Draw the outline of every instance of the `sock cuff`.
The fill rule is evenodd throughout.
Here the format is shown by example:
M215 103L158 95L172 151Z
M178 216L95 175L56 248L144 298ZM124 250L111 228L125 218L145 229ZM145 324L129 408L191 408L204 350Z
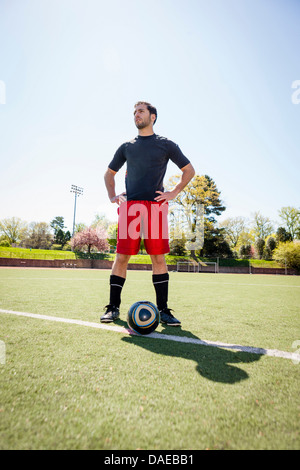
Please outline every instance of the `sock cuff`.
M162 274L153 274L152 277L153 284L165 282L168 282L169 280L169 273L166 273Z
M123 287L124 284L126 279L122 277L114 275L111 275L110 278L110 285L115 285L121 287Z

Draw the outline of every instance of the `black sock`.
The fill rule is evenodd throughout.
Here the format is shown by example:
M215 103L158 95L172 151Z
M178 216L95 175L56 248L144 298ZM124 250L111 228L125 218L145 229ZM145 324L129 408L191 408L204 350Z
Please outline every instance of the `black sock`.
M156 297L157 305L158 309L161 310L167 307L168 297L168 290L169 276L168 272L163 274L153 274L152 277L153 282L156 293Z
M114 305L115 307L119 308L121 301L121 293L123 286L125 282L125 278L119 277L121 276L111 275L110 278L110 305Z

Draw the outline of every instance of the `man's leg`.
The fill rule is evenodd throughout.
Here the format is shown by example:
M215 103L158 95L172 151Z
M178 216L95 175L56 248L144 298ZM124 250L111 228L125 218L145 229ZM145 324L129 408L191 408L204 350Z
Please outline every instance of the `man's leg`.
M128 263L131 256L132 255L128 255L117 253L113 266L110 278L110 299L109 303L106 307L106 313L100 318L101 322L111 322L119 318L119 309L121 301L121 295L122 289L126 279L126 275Z
M126 275L128 263L131 255L121 254L117 253L113 266L112 271L110 278L110 304L115 306L119 308L121 301L121 292L126 279Z
M156 294L157 307L160 311L162 323L172 326L180 326L180 321L175 318L168 307L168 297L169 275L164 254L160 255L150 255L152 263L153 269L153 274L152 279Z
M158 275L168 273L168 270L164 254L154 255L152 255L150 254L153 270L153 275Z
M157 306L160 311L167 308L168 296L168 290L169 276L165 259L164 255L150 255L152 263L153 272L152 279L156 294L156 300Z
M116 256L112 269L112 275L119 276L125 279L126 279L127 268L131 255L129 255L117 253Z
M110 322L116 320L120 314L119 309L121 301L121 294L123 286L125 282L128 263L131 255L137 253L139 249L140 240L139 236L131 237L129 231L130 222L136 218L128 215L129 210L136 201L130 201L128 202L124 202L119 206L118 211L117 249L117 252L110 278L110 298L109 303L106 307L106 313L100 318L101 322Z

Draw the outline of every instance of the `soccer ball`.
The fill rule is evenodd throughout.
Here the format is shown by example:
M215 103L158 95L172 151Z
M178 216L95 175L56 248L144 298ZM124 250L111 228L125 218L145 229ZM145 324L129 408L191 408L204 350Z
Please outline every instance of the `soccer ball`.
M151 333L156 329L160 322L160 314L158 308L152 303L148 301L138 301L131 306L128 311L127 316L127 323L129 328L135 332L141 335L147 335Z

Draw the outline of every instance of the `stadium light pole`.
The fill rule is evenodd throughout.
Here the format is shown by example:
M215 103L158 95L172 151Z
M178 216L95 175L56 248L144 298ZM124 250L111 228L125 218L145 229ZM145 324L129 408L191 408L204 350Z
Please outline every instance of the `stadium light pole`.
M76 193L75 194L74 209L73 226L73 231L72 236L74 236L75 228L76 209L77 195L78 197L83 194L83 188L79 187L75 185L72 185L71 188L70 192Z

